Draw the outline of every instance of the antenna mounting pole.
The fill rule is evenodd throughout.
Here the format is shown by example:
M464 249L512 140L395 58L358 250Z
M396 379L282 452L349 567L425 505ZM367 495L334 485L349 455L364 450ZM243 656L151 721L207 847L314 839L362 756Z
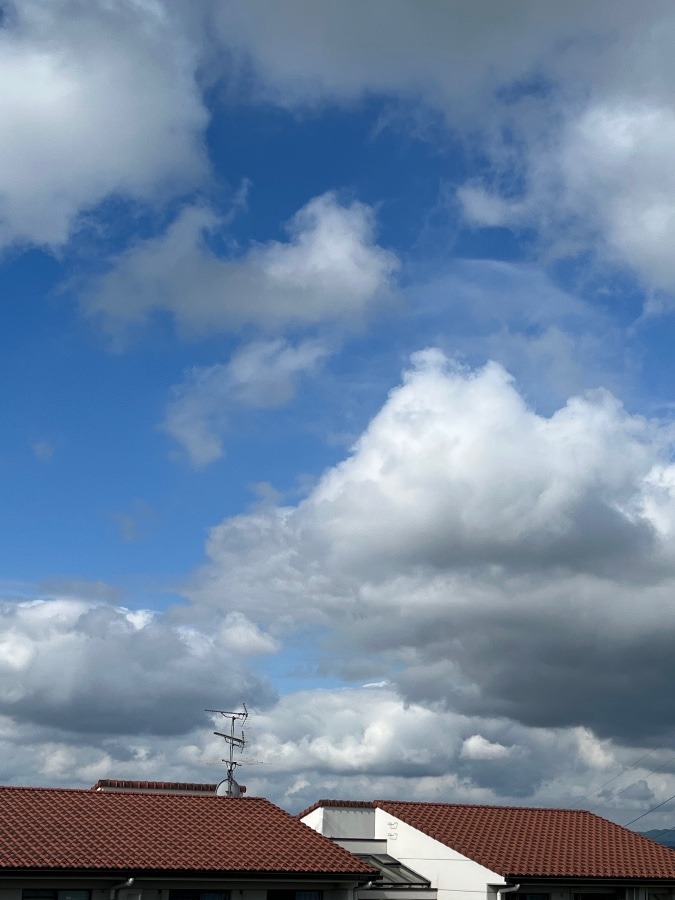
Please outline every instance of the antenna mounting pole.
M214 735L223 738L229 747L228 759L221 759L227 765L227 780L226 797L239 796L239 786L234 778L234 770L240 763L234 759L234 752L235 748L241 752L244 748L246 743L243 729L243 725L248 717L248 711L245 703L242 703L243 711L228 711L217 709L207 709L206 712L219 714L230 721L229 733L214 731ZM236 722L240 722L241 736L235 734Z

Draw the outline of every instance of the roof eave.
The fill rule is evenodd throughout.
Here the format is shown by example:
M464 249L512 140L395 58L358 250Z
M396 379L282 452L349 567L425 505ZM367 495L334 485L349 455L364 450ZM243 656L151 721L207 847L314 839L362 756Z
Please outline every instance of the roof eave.
M292 880L320 880L324 881L347 880L362 883L375 880L379 873L369 872L299 870L293 871L257 870L158 869L144 868L131 865L119 868L72 868L0 867L0 877L32 876L37 877L67 877L90 878L128 877L130 873L139 878L175 878L197 880Z
M521 874L509 873L501 876L509 883L533 882L549 884L565 882L567 885L571 882L580 883L598 882L604 885L612 883L623 885L632 884L637 882L644 883L675 884L675 876L657 876L647 875L619 876L607 875L607 876L576 874L547 875L535 874Z

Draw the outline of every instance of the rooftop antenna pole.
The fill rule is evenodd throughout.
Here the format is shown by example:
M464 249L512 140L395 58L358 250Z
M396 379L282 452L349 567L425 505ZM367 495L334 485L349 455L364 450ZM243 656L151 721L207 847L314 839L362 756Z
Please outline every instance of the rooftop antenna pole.
M214 731L214 735L221 737L226 741L229 749L228 758L221 761L226 763L227 769L225 795L229 797L238 797L241 793L240 787L234 778L234 769L241 763L234 759L234 752L235 748L242 752L245 746L245 739L243 725L248 717L248 711L246 705L242 703L243 711L227 711L215 709L207 709L206 712L217 713L230 720L230 726L229 733ZM236 722L240 722L241 730L241 737L235 734Z

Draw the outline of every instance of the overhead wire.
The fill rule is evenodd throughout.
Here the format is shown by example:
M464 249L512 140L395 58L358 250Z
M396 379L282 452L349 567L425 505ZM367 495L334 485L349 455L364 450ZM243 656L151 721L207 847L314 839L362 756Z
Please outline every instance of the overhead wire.
M654 774L660 771L670 764L675 758L675 754L674 754L659 766L652 770L646 775L629 784L609 797L590 809L589 811L592 812L598 809L617 798L641 781L645 781Z
M665 829L660 830L658 838L650 838L659 844L664 844L664 840L665 836L669 834L675 830L675 826ZM664 846L671 846L672 849L672 845L666 844Z
M661 742L640 757L628 766L597 788L591 791L579 799L574 801L573 806L578 806L585 800L602 790L607 786L627 772L637 767L640 762L648 757L659 749L674 735L671 730Z
M673 795L645 812L624 825L623 827L627 827L650 814L652 812L666 804L670 801L675 799L675 793Z

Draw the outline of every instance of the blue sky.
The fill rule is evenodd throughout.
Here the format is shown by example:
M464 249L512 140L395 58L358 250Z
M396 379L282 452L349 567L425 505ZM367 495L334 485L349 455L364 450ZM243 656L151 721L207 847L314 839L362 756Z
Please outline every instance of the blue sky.
M465 801L573 805L580 800L625 823L675 792L671 648L675 634L675 503L673 356L675 194L674 15L665 4L500 2L273 3L8 0L0 24L0 294L1 438L0 778L11 784L87 785L102 777L212 780L219 749L204 708L250 706L251 755L265 763L246 774L250 789L295 810L322 796L394 796ZM642 823L653 828L671 820L667 805Z

